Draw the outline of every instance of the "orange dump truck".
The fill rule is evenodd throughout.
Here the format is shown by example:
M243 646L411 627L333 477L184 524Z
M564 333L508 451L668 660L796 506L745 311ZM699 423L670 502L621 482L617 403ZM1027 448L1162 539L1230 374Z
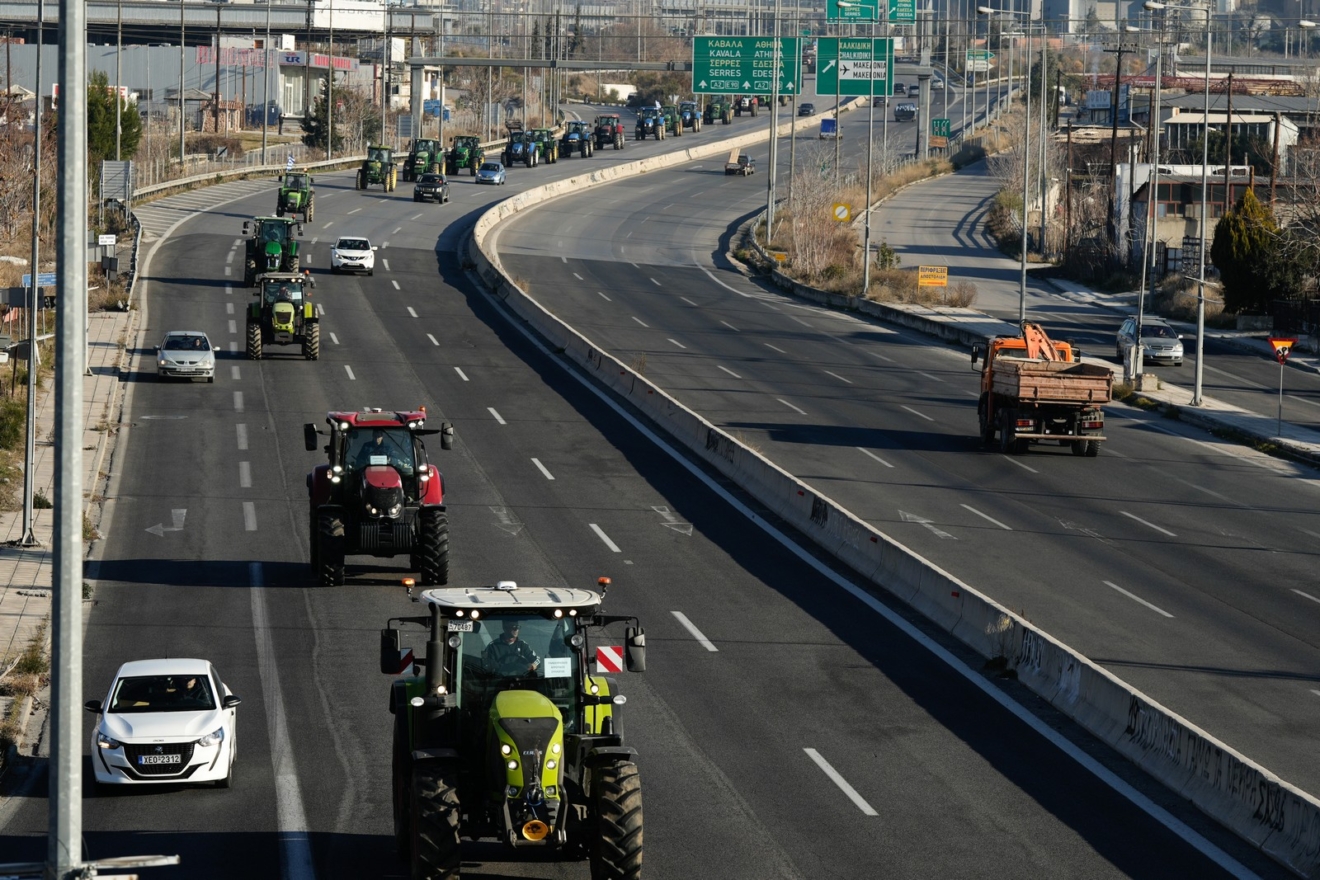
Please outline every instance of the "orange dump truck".
M985 446L992 446L998 433L999 449L1005 453L1022 454L1031 442L1056 442L1069 447L1074 455L1094 457L1104 436L1103 405L1111 400L1113 373L1106 367L1081 363L1080 356L1068 342L1053 342L1038 324L1025 323L1021 337L996 337L986 346L973 347L972 364L981 363L981 388L978 405L980 435Z

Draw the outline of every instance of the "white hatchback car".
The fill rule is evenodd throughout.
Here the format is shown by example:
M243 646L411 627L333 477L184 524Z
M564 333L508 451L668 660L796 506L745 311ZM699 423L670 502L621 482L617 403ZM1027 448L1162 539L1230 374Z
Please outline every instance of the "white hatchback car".
M127 662L120 667L104 701L89 700L84 707L100 716L91 736L91 754L97 785L211 783L227 789L231 784L237 751L235 707L242 701L225 685L210 662L199 659L158 659Z
M331 271L335 274L342 272L364 272L368 275L374 275L374 253L377 249L363 236L341 236L332 248L331 255Z
M214 380L217 347L213 347L204 331L167 331L157 349L157 372L163 378L205 378L209 384Z

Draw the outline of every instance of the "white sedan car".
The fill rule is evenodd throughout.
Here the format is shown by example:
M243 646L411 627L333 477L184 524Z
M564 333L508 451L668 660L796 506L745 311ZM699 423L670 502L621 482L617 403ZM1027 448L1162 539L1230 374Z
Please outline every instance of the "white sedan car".
M166 333L157 349L157 371L162 378L205 378L209 384L214 382L216 355L217 348L213 346L204 332L175 330Z
M227 789L231 784L237 751L235 717L240 698L232 694L209 661L197 659L159 659L128 662L120 667L104 701L90 700L85 707L100 716L91 736L92 761L97 785L208 783Z
M331 271L335 274L342 272L364 272L368 275L374 275L374 253L377 249L368 239L358 236L341 236L332 248L331 255Z

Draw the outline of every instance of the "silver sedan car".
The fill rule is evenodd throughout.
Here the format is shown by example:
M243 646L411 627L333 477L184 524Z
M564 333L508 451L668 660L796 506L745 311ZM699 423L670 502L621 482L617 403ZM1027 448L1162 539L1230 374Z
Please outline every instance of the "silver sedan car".
M163 378L182 378L186 379L205 378L209 384L214 381L217 348L213 346L204 332L175 330L166 333L156 350L158 375Z
M1142 322L1141 330L1143 362L1181 366L1184 358L1184 346L1181 338L1174 328L1161 318L1146 315ZM1129 317L1122 324L1116 338L1116 353L1119 361L1125 361L1131 348L1135 345L1137 322L1135 317Z

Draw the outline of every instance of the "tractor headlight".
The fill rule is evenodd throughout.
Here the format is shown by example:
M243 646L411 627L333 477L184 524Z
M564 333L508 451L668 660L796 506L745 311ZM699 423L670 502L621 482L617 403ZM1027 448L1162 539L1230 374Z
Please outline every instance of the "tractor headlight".
M462 642L461 636L454 634L447 639L449 647L456 650L461 646Z
M505 743L501 745L501 750L502 754L506 756L511 755L513 750L511 745Z
M347 431L350 427L349 423L345 421L339 424L339 429L342 431Z
M396 504L389 508L388 515L390 518L396 517L399 515L402 509L402 503Z
M551 749L552 754L558 755L561 751L561 745L557 742L551 745Z
M557 761L554 759L548 759L546 763L547 769L554 770L557 766Z
M343 467L340 465L334 465L332 469L333 473L337 474L341 474L343 471Z
M509 770L516 770L518 767L518 762L515 760L509 760L506 765Z
M197 740L197 745L203 747L210 747L220 744L224 739L224 729L221 727Z
M367 505L367 509L370 515L377 515L379 511L374 507Z
M98 746L103 749L117 749L121 747L121 743L103 733L98 731L96 738Z

